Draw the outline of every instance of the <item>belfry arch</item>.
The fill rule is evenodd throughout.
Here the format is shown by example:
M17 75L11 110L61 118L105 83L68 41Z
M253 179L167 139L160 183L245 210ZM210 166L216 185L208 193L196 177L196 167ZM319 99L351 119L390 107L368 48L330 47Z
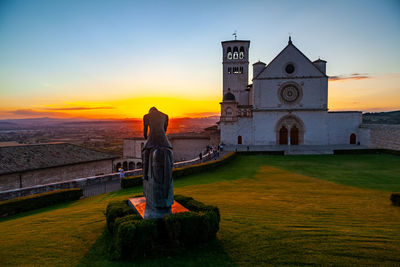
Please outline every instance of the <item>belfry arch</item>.
M298 145L304 143L304 137L305 127L303 121L295 115L290 114L284 116L278 120L275 127L276 139L276 144L289 144L289 139L291 145Z

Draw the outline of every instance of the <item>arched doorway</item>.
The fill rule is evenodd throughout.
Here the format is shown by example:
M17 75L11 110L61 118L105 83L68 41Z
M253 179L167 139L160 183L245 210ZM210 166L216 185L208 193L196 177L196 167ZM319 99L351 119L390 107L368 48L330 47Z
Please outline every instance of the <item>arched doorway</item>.
M128 170L128 165L126 161L123 162L123 167L124 171Z
M137 163L137 167L138 169L142 168L142 163L140 162Z
M242 136L238 136L238 144L242 144Z
M279 131L279 144L282 145L288 144L288 131L286 127L284 126L283 125Z
M290 144L293 145L298 145L299 143L299 129L295 126L297 125L293 125L291 129L290 130Z
M353 132L350 136L350 144L356 144L356 136Z
M121 167L121 163L117 163L115 170L117 172L119 172L119 170Z
M290 144L295 145L304 144L304 139L305 127L303 121L298 117L292 114L289 114L284 116L279 119L275 126L276 140L276 144L283 145L287 145L289 142L289 136L290 138Z
M134 162L129 162L129 170L134 170Z

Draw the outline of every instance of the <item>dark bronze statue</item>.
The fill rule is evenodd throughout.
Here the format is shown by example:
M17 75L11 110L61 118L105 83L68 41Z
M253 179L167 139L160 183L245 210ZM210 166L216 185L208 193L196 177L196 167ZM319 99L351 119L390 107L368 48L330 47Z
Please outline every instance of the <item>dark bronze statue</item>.
M161 218L167 214L171 214L171 207L174 201L173 194L173 182L172 178L173 158L172 147L165 134L168 126L168 116L165 114L152 107L148 114L144 115L143 120L144 129L143 130L144 137L147 141L142 151L143 173L143 190L146 201L146 205L144 217L146 219ZM147 135L148 129L149 127L150 129L149 135Z

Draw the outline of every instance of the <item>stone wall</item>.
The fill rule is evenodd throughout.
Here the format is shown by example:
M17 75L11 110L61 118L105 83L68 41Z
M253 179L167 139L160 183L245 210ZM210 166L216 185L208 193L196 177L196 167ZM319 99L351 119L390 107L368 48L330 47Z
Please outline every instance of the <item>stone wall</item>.
M8 190L0 192L0 201L14 198L24 196L41 193L62 189L77 188L82 188L93 185L105 183L107 182L120 180L120 173L109 173L109 174L69 180L65 181L46 184L31 186L27 187ZM177 168L200 163L199 157L194 159L186 161L174 163L174 168ZM125 171L125 176L134 176L142 174L142 169L138 169L130 171ZM203 162L212 159L212 155L213 154L209 153L203 156ZM12 178L18 181L18 173L16 176Z
M168 136L169 141L173 147L174 162L184 161L192 159L198 157L199 153L205 151L207 146L213 145L216 146L219 144L219 137L218 133L214 133L213 140L214 144L211 142L209 134L203 133L183 133L179 134L176 134L172 137ZM141 168L142 161L141 158L141 150L146 141L142 138L133 138L129 139L124 139L124 155L122 159L114 160L114 172L119 162L122 166L125 161L129 168L124 168L124 170L130 170L129 165L131 161L134 168Z
M400 125L392 125L370 124L362 124L360 127L360 144L365 145L372 148L378 148L387 149L400 150Z
M200 152L204 153L204 152L209 144L210 146L210 140L209 138L199 139L201 138L196 138L190 139L192 138L182 139L171 139L170 141L173 147L173 151L174 161L176 162L188 160L198 157Z
M56 167L39 169L25 172L8 174L0 175L0 191L27 187L31 187L37 185L47 184L60 182L76 178L89 177L112 173L113 171L113 165L112 160L108 159L109 160L103 160L84 163L67 165Z

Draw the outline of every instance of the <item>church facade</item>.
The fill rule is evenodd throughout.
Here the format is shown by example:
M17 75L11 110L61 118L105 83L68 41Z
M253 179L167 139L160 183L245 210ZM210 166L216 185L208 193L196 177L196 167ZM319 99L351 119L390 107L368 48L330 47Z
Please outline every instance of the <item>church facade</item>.
M232 145L262 146L269 145L328 145L357 144L359 137L359 128L362 121L362 113L358 111L334 112L328 112L328 77L326 73L326 61L319 59L312 62L295 46L289 37L288 44L268 65L260 61L253 64L253 73L252 84L249 85L249 53L250 41L236 40L222 42L223 56L223 100L221 104L221 114L219 123L221 144Z

